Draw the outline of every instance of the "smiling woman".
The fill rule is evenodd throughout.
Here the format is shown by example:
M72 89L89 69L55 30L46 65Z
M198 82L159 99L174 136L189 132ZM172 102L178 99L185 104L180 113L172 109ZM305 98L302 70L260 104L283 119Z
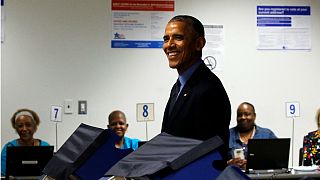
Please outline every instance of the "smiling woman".
M257 126L255 122L256 118L256 114L255 110L254 105L248 102L243 102L238 106L237 113L237 126L230 129L229 150L228 155L229 157L228 164L237 166L242 169L246 169L248 150L247 146L249 139L272 139L277 138L276 136L270 129Z
M13 115L11 119L11 123L13 128L15 129L19 136L19 138L11 141L6 144L5 145L2 150L1 155L1 175L5 177L6 167L6 155L7 147L12 146L48 146L50 145L46 142L42 140L38 139L34 139L33 135L36 131L40 123L40 119L36 112L33 111L29 109L18 109Z
M126 137L125 138L125 134L129 125L127 123L125 114L121 111L118 110L111 112L108 117L108 123L109 121L108 128L114 131L117 135L121 137L121 139L118 143L117 141L115 145L116 148L125 149L130 149L136 150L138 147L138 142L141 141L137 139L133 139Z

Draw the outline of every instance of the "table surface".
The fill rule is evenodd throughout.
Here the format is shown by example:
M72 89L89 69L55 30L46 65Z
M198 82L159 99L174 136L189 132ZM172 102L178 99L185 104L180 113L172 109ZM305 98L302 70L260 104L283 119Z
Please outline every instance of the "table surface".
M320 179L320 172L319 170L311 171L298 171L293 169L291 172L285 173L274 174L270 173L266 174L249 174L248 176L252 179L298 179L306 177L315 178Z

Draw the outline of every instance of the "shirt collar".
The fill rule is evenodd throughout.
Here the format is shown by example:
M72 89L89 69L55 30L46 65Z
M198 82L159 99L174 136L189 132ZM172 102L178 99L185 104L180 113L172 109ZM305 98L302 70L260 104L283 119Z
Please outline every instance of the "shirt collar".
M252 134L250 139L253 139L254 135L255 136L257 129L256 130L256 125L254 125ZM242 141L240 137L240 134L237 130L237 135L236 140L240 141L241 143Z
M190 68L186 70L183 74L179 75L179 80L181 84L180 90L181 89L182 89L188 80L197 68L203 61L200 59L196 61Z

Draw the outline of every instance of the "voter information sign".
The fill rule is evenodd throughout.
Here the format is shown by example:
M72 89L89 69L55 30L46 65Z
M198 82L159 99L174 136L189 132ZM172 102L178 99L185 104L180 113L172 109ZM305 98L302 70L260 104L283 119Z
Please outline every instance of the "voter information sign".
M311 6L279 6L261 5L257 7L256 23L257 31L257 49L260 50L311 50L311 13Z
M174 11L174 0L112 0L111 9L112 7L112 31L111 38L112 36L111 45L112 48L162 48L163 42L163 29L166 25L169 20L173 17Z
M140 122L150 121L154 121L154 103L137 103L136 107L137 109L137 121Z
M288 118L295 117L299 117L300 115L300 103L298 102L286 102L286 115Z

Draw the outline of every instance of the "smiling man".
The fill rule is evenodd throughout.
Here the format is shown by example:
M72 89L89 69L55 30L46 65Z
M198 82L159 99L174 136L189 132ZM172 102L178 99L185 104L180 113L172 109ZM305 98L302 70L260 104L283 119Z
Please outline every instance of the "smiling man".
M165 111L162 124L162 131L175 136L185 137L202 140L206 140L214 136L219 136L225 143L221 150L222 155L226 156L228 147L229 137L229 127L231 112L230 102L226 92L219 78L210 71L206 66L202 59L202 50L206 42L204 32L204 28L201 22L197 19L191 16L185 15L180 15L172 18L167 24L163 38L164 41L163 48L168 60L170 68L176 69L179 75L177 82L173 86Z

